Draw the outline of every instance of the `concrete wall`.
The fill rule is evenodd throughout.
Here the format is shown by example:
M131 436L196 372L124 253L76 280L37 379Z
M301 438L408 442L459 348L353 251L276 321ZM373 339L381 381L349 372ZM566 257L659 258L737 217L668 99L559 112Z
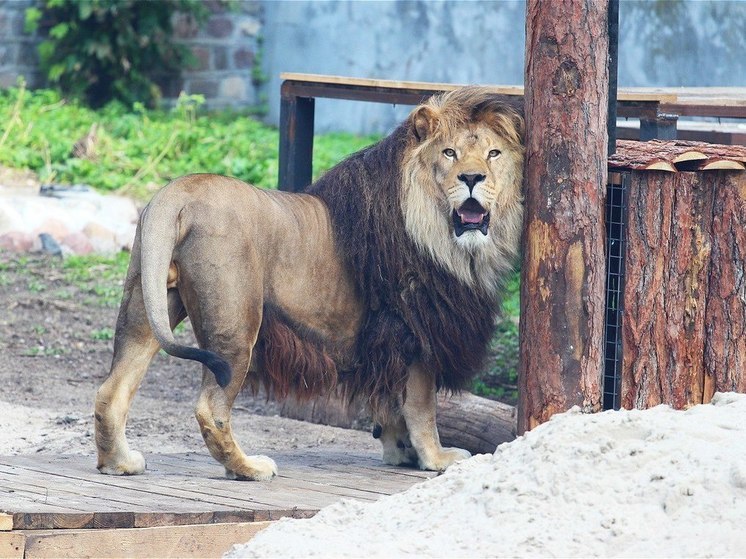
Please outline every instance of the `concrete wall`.
M269 120L277 123L279 110L279 73L284 72L303 72L349 76L437 82L519 84L523 82L525 6L523 2L414 0L408 1L378 1L374 2L297 0L288 2L266 2L265 7L265 45L267 73L269 77ZM374 104L318 100L316 107L317 130L343 129L367 132L388 130L404 117L409 109Z
M286 2L266 2L265 7L266 69L271 78L269 93L270 122L276 123L279 109L279 72L301 72L422 81L464 83L523 84L525 34L525 2L517 0L476 0L472 1L414 0L364 2L323 0L298 0ZM622 0L620 7L619 86L746 86L746 0ZM406 115L408 109L360 103L321 100L317 102L317 130L346 129L357 131L387 131Z

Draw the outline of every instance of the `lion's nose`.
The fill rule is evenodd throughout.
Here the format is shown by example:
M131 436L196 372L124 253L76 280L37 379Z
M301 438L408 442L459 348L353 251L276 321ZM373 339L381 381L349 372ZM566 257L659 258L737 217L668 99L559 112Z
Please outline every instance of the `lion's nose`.
M486 176L482 174L462 174L464 173L458 175L458 179L467 185L471 194L474 187L480 182L485 180Z

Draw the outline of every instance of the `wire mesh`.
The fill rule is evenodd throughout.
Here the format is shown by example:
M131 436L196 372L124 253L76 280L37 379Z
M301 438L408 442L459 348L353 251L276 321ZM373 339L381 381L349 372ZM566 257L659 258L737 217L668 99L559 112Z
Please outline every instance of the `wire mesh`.
M622 337L621 329L624 305L624 261L626 245L627 210L627 186L629 175L624 173L615 175L607 184L606 221L607 273L606 278L606 305L604 331L603 409L619 409L621 401Z

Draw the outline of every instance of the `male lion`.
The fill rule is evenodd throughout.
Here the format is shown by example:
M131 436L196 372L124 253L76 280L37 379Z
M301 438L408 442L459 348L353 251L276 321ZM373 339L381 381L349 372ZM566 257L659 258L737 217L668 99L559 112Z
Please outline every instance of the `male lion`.
M402 125L380 142L349 157L300 194L260 190L234 179L205 174L180 177L158 192L142 214L137 231L116 330L112 372L97 393L95 411L99 471L109 474L136 474L145 471L143 455L130 449L124 433L129 406L154 354L161 348L171 355L203 363L203 382L195 413L210 454L225 466L227 476L244 480L266 480L277 474L276 464L268 457L244 455L231 434L230 409L247 376L254 387L261 382L278 398L292 393L306 398L339 388L351 398L363 398L372 408L387 464L414 464L429 470L442 470L470 454L465 450L441 447L435 421L437 389L462 389L483 361L494 326L501 278L509 271L518 249L522 218L522 117L483 88L468 87L438 96L417 107ZM176 344L171 330L189 315L200 349Z

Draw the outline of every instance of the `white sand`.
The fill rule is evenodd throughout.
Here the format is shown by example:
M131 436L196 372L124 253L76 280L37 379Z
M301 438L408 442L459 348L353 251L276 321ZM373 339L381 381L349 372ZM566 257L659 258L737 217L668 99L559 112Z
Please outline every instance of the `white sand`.
M281 520L260 533L248 544L233 547L231 557L546 557L565 556L680 557L746 557L746 394L717 394L712 403L677 412L663 405L646 411L624 411L585 415L575 409L560 415L513 442L501 445L493 455L481 455L451 467L444 475L418 485L405 492L368 504L347 500L331 506L309 520Z

